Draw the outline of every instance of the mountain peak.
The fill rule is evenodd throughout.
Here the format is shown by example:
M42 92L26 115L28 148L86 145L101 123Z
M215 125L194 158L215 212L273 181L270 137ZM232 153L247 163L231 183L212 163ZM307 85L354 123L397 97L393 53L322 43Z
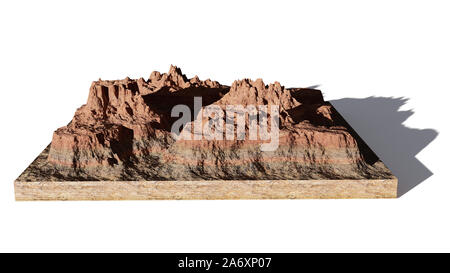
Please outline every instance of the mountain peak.
M229 104L246 106L247 105L279 105L281 109L289 109L299 105L299 102L292 97L290 91L283 86L279 82L275 82L268 85L265 85L262 79L259 78L254 81L250 79L234 80L229 92L217 103L222 105Z

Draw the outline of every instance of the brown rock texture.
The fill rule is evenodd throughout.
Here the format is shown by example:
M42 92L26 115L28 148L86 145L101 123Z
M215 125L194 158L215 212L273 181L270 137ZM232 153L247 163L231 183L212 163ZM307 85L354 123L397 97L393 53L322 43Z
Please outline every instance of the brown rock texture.
M267 85L260 79L253 81L249 79L237 80L228 87L210 79L203 81L196 76L190 80L176 66L171 66L168 73L152 72L148 80L141 78L136 80L128 78L112 81L100 80L93 82L90 88L87 103L79 108L69 124L56 130L51 143L37 159L21 174L17 181L136 181L251 180L301 180L324 179L342 180L373 179L393 179L393 175L329 103L325 102L319 90L299 88L286 88L277 82ZM202 97L202 107L214 105L224 110L226 105L278 105L280 114L279 127L279 147L274 151L260 151L261 140L176 140L171 133L171 126L178 118L171 117L171 110L175 105L184 104L194 111L194 97ZM195 112L190 119L195 120ZM209 120L201 119L203 124Z

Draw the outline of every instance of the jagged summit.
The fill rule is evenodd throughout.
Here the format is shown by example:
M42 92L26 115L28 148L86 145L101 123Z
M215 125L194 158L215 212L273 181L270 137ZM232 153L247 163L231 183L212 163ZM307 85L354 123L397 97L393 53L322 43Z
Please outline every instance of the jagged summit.
M204 87L217 88L221 86L218 82L212 81L208 79L204 81L201 81L198 76L194 76L193 78L189 79L182 73L181 69L176 66L171 65L168 73L161 73L157 71L153 71L150 76L148 83L154 90L159 89L163 87L168 87L171 92L191 87Z
M233 82L229 92L217 103L224 105L228 104L235 105L245 105L243 106L252 105L279 105L282 110L288 110L301 104L291 96L291 92L278 82L267 85L264 84L263 80L260 78L254 81L249 79L237 80Z
M119 97L123 98L138 95L143 96L157 92L163 89L168 92L175 92L191 88L218 88L222 89L223 97L216 104L220 105L231 104L239 104L245 106L251 104L257 105L266 104L278 104L283 109L289 109L298 106L301 102L292 93L292 89L287 89L278 82L276 82L266 85L262 79L251 80L247 78L240 80L235 80L230 87L208 79L201 81L197 75L189 79L177 66L171 65L167 73L161 73L157 71L152 72L148 80L142 78L135 80L128 77L121 80L99 80L92 83L88 101L87 104L96 108L104 103L105 97ZM315 90L316 94L321 97L320 91ZM107 90L112 90L107 94L102 94Z
M182 73L181 69L175 66L171 65L168 73L165 73L161 74L161 73L157 71L153 71L151 74L148 82L156 88L160 88L164 86L167 86L177 88L186 88L190 86L189 79Z

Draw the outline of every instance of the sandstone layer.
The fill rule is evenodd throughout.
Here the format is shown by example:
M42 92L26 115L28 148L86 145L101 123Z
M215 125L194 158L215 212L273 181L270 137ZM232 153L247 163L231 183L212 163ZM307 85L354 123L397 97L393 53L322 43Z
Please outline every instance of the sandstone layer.
M297 88L286 88L279 83L265 84L260 78L254 81L249 79L238 80L227 86L211 80L201 80L196 76L189 80L176 66L171 66L168 73L153 72L148 79L99 80L92 83L86 104L80 107L69 124L56 130L51 143L44 151L20 176L16 181L177 181L214 180L351 180L372 179L377 180L394 179L394 176L329 103L324 101L320 90ZM273 151L261 151L260 146L263 140L238 139L224 140L196 140L176 139L170 131L177 118L171 116L172 107L182 104L192 110L191 120L195 121L194 97L201 97L203 108L214 105L224 110L227 105L277 105L279 109L279 147ZM201 119L202 125L209 120Z

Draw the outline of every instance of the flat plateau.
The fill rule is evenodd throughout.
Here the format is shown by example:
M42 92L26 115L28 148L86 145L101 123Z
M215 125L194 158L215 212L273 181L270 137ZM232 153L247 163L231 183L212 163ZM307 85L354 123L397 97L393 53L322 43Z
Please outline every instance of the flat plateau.
M15 181L15 197L17 201L62 200L184 200L207 199L211 200L218 199L339 199L362 198L397 198L397 179L379 179L377 180L208 180L186 181L60 181L41 181L37 182Z

